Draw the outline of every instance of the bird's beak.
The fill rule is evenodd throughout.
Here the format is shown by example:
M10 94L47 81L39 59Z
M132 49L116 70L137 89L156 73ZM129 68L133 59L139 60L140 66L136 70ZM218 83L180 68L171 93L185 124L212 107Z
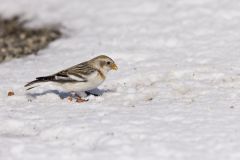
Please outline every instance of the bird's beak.
M114 63L111 64L111 69L116 70L118 69L117 65Z

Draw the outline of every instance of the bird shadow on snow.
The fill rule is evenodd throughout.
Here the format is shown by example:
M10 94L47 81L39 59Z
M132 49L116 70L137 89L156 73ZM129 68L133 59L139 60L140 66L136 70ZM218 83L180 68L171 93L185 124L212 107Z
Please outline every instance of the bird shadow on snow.
M68 97L69 96L71 96L71 93L70 92L66 92L55 90L45 90L47 91L36 93L27 93L27 96L34 98L48 94L53 94L57 95L62 99L64 99ZM85 96L91 96L89 95L97 96L101 96L105 93L112 92L114 92L114 90L106 89L101 89L95 88L97 89L90 90L85 92Z

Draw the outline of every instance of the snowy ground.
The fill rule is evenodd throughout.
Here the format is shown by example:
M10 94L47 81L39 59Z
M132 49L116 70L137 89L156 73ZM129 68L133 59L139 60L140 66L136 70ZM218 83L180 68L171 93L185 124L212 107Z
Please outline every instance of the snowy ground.
M8 16L18 13L23 13L27 18L37 19L29 25L37 25L61 22L66 36L50 45L47 49L40 51L39 55L23 58L0 64L0 160L40 160L44 159L69 160L86 160L107 159L128 160L136 159L149 160L240 160L240 39L240 0L234 0L121 0L117 1L111 0L43 0L39 1L25 0L1 0L0 13ZM58 97L63 93L57 93L56 88L37 88L26 95L23 85L38 76L47 75L96 56L104 52L114 59L119 67L119 71L110 73L106 82L98 88L105 93L100 97L89 97L90 101L82 104L70 103ZM8 89L13 89L17 95L10 97L6 96Z

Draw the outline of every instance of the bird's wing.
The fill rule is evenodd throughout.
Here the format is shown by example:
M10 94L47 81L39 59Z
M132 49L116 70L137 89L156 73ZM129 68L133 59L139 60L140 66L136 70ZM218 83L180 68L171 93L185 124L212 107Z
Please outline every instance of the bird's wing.
M64 82L72 81L81 82L87 82L89 78L92 74L97 73L97 72L98 71L91 66L87 64L89 63L81 63L65 70L59 72L54 75L55 77L55 81Z

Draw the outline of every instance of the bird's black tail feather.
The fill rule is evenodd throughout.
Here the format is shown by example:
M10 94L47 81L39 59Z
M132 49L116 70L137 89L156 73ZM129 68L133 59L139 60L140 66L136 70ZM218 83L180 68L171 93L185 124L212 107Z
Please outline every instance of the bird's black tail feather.
M53 81L55 78L55 76L46 76L44 77L37 77L36 80L30 82L25 85L24 87L29 87L25 90L29 90L39 86L40 85L35 86L31 86L38 83L46 82L51 81Z

